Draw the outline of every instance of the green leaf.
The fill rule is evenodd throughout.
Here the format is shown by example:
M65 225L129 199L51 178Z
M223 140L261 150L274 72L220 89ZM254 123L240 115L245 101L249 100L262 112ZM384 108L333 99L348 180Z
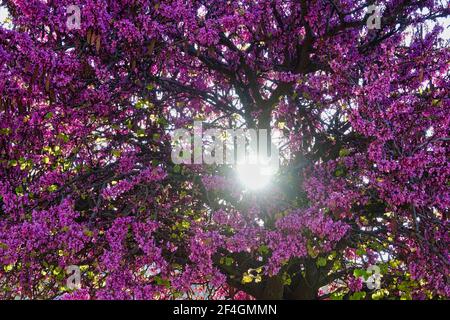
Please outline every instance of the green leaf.
M16 186L15 191L18 196L22 196L24 195L24 191L23 186L22 187L21 185L17 187Z
M356 292L352 294L349 298L349 300L360 300L365 298L366 296L366 292Z
M319 257L316 262L316 264L318 267L322 267L326 266L327 262L326 258L320 257Z
M16 160L10 160L9 163L10 166L14 167L18 165L18 161Z
M332 301L333 300L343 300L343 298L344 294L341 292L335 292L333 293L332 293L330 297Z
M263 255L265 255L269 253L269 249L268 246L264 245L262 245L258 248L258 252Z
M169 123L168 122L165 118L161 117L159 117L157 122L159 122L157 123L163 126L165 126Z
M58 186L54 184L50 186L46 189L50 192L54 192L58 190Z
M226 257L224 261L224 264L227 266L231 266L233 264L234 260L232 257Z
M289 286L292 282L290 275L286 273L284 273L282 277L283 284Z
M361 277L366 275L367 274L366 270L362 269L356 269L353 271L353 275L356 277Z
M84 228L83 234L88 237L92 237L93 236L93 232L91 230L85 229Z
M170 281L168 279L164 279L159 276L155 276L154 279L157 285L161 285L166 287L170 287Z
M341 267L341 262L339 260L335 260L337 261L334 261L333 265L333 269L331 270L336 271L337 271L341 269L342 265Z
M145 137L146 135L146 134L144 129L138 129L137 132L137 136L140 137Z
M384 290L379 290L377 291L371 295L372 299L375 300L379 300L383 298L384 296Z
M307 245L307 249L308 253L312 258L316 258L319 254L318 250L311 245L312 244L308 242Z
M434 106L439 105L441 101L442 100L437 99L433 99L432 104Z
M5 135L9 135L11 133L11 129L9 128L1 128L0 130L0 134Z
M339 152L339 156L342 157L348 156L350 154L350 150L348 149L341 149Z
M243 283L241 284L245 284L250 283L254 280L253 279L250 275L247 274L244 274L244 275L241 282Z
M67 143L69 140L69 136L64 133L61 133L57 135L57 138L61 139L63 142Z
M185 220L181 222L181 227L184 229L188 229L190 226L190 222Z
M14 266L13 264L8 264L10 265L6 265L2 268L4 268L5 272L9 272L13 270Z
M141 100L139 100L135 105L136 108L139 109L143 108L145 105L145 103Z
M121 156L121 151L119 150L113 150L112 153L113 156L117 158Z

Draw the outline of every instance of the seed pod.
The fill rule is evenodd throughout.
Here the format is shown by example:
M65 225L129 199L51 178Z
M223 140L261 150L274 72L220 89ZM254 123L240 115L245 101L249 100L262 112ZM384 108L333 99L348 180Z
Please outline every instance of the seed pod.
M33 74L31 79L31 83L34 83L36 79L38 76L39 68L37 64L34 69Z
M49 96L51 105L52 104L56 101L56 98L54 89L52 88L50 91Z
M99 53L101 44L101 38L99 34L96 39L96 49L97 53Z
M50 76L47 76L45 84L45 88L46 92L48 92L50 88Z
M92 34L92 30L89 28L87 32L87 40L88 44L91 44Z
M419 78L419 82L422 82L424 77L424 69L422 68L420 69Z
M148 50L148 55L151 55L153 52L155 47L156 41L156 39L152 39L149 45L147 46Z
M21 115L25 113L25 109L23 104L22 99L18 98L20 99L17 99L17 103L19 114Z
M44 65L42 72L40 76L40 81L42 84L45 80L46 74L46 69Z

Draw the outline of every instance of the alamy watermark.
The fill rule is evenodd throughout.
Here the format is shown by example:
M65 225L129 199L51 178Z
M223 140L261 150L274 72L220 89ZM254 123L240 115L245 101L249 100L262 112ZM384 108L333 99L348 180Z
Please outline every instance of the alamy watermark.
M367 288L370 290L376 290L380 289L381 285L381 277L382 279L381 271L379 267L375 265L372 265L368 267L366 271L366 272L371 275L366 279L363 278L363 280L366 284Z
M79 6L77 5L70 5L69 7L68 5L66 12L68 16L66 22L66 27L70 30L77 30L81 29L81 10Z
M69 276L67 279L66 283L66 287L70 290L76 290L81 288L81 271L79 266L73 265L71 265L66 268L66 272Z
M66 26L69 30L77 30L81 29L81 11L80 6L76 5L69 5L66 10L67 15ZM366 25L369 30L377 29L381 29L381 7L378 5L371 5L367 7L367 14L369 15L367 20Z
M369 30L377 29L381 29L381 7L377 5L370 5L367 9L367 14L369 14L369 16L367 20L366 25Z
M244 164L269 166L277 170L279 166L279 149L273 142L266 129L208 129L203 132L202 122L195 120L192 132L185 129L176 129L172 137L173 150L172 148L172 161L176 164L225 164L229 165L240 164Z

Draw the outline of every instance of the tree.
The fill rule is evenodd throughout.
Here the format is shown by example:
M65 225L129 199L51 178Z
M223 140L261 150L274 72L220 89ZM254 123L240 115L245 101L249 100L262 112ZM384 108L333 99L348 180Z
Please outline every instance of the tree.
M80 28L67 28L75 17L68 0L36 1L2 0L12 19L9 26L0 27L0 266L0 298L57 298L130 299L214 298L311 299L447 298L450 294L448 221L449 195L449 52L442 21L450 12L446 1L382 1L380 26L373 28L373 1L264 0L217 1L77 0L81 15ZM196 119L209 128L256 128L283 131L282 165L270 188L251 193L237 182L233 168L226 165L175 165L171 159L173 129L189 128ZM81 289L67 287L66 268L73 265L81 269ZM379 289L364 285L364 280L370 280L370 265L378 266L381 276Z

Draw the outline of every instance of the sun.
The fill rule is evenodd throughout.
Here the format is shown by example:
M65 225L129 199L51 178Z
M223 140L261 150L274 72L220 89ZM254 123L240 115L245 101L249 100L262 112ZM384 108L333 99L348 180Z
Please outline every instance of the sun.
M238 177L240 181L246 189L251 190L261 190L267 188L270 184L276 171L274 167L269 165L257 164L253 164L243 163L241 164L237 164L236 169Z

